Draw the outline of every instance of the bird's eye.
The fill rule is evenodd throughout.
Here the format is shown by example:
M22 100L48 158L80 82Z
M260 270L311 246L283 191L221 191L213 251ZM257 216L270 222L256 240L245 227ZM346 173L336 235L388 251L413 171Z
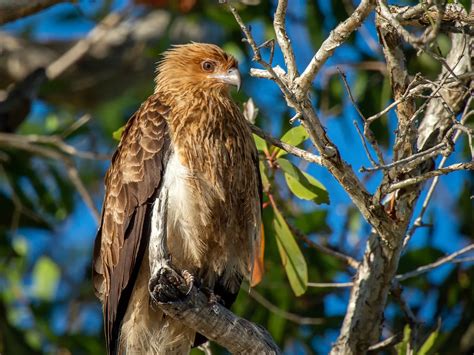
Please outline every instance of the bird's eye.
M208 61L204 61L202 64L202 69L207 72L212 72L214 70L215 66L216 65L212 62Z

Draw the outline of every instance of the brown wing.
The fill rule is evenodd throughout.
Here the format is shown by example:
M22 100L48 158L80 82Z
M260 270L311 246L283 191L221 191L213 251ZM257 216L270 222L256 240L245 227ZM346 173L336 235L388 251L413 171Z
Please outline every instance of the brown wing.
M148 243L151 214L151 205L160 187L166 164L170 151L170 141L167 124L164 118L168 111L167 107L161 104L155 96L151 96L130 119L127 124L105 179L106 192L103 207L101 224L96 238L94 252L93 278L96 295L102 300L103 306L106 341L109 355L116 353L121 321L123 319L143 255Z

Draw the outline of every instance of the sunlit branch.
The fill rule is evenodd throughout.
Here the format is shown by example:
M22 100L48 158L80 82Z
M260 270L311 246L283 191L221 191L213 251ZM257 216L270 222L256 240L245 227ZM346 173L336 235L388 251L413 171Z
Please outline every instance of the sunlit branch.
M417 184L425 180L438 176L448 174L455 171L466 170L474 170L474 162L466 162L464 163L459 163L453 164L447 167L443 167L426 173L415 177L409 178L399 182L390 185L387 190L386 193L394 192L395 191L412 185Z

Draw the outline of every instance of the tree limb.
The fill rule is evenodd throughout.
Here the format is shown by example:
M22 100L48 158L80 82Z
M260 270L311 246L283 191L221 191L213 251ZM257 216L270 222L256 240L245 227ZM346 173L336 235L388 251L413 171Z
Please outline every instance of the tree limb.
M395 279L398 281L403 281L407 279L415 277L441 266L454 261L457 257L473 250L474 250L474 244L471 244L453 253L441 258L434 262L426 265L421 266L414 270L401 275L397 275Z
M172 269L167 268L166 272L170 273L159 279L158 283L150 286L150 291L159 308L169 316L180 321L185 326L195 330L215 342L223 346L232 353L241 354L281 354L280 350L266 330L262 327L237 316L217 302L213 301L194 285L190 290L187 281Z
M435 170L430 171L424 174L409 178L399 182L397 182L389 186L387 193L388 193L417 184L433 177L447 174L455 171L464 170L474 170L474 162L467 162L463 163L456 163L446 167L439 168Z
M74 0L0 0L0 25L4 24L11 21L28 16L52 6L64 2L74 2Z
M295 81L296 85L299 87L300 97L303 97L308 90L316 74L322 66L332 54L336 48L346 41L351 34L360 26L373 9L375 5L373 0L362 0L361 2L354 12L350 17L340 24L331 32L329 36L322 44L302 74Z

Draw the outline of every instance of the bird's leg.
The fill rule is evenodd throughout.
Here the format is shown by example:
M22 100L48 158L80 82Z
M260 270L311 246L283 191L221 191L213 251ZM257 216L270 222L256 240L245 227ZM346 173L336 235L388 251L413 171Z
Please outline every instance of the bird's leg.
M157 273L152 276L149 282L149 290L151 297L155 302L166 303L175 301L187 295L190 291L187 281L173 267L169 261L163 263Z
M180 298L188 294L190 290L188 285L187 276L183 277L173 268L167 246L167 218L168 192L166 187L163 187L160 192L153 205L149 250L150 271L151 275L149 282L149 292L152 299L157 302L171 302Z

